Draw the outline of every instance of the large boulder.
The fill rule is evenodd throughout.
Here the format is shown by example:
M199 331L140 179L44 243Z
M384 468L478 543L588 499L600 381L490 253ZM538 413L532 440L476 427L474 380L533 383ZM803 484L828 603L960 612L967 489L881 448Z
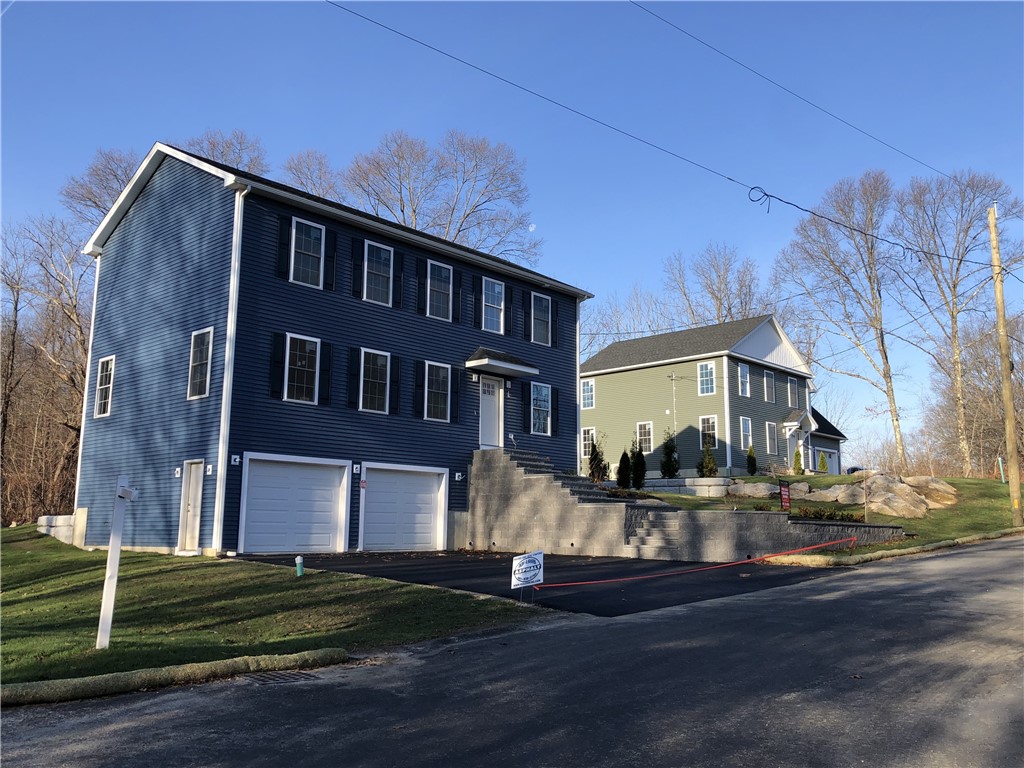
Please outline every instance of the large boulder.
M737 482L728 487L728 495L741 496L751 498L769 498L778 493L778 486L771 483L759 483Z
M833 490L836 490L836 502L843 504L863 504L865 500L865 493L862 485L858 484L841 485L833 486Z
M914 489L916 493L923 497L928 505L929 509L949 507L957 501L957 493L955 488L949 484L937 478L928 476L902 477L903 483Z
M929 507L924 498L898 479L887 475L878 474L867 478L864 484L864 491L867 496L867 509L869 513L908 518L922 518L926 516Z
M792 482L790 485L790 496L794 499L800 499L807 498L809 493L811 493L810 486L807 482Z

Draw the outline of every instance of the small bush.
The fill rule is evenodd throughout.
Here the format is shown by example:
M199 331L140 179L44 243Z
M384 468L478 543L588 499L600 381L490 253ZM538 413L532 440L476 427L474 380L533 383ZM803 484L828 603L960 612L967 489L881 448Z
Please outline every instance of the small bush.
M673 434L666 428L662 449L662 457L660 467L661 477L667 479L673 479L678 477L679 465L676 442Z
M751 444L748 449L747 456L747 473L749 476L753 476L757 474L758 469L756 456L754 450L753 444Z
M819 453L819 457L817 467L818 472L823 473L827 473L828 469L827 459L824 453Z
M588 462L588 476L593 482L598 483L606 481L609 476L609 464L604 458L603 450L596 438L592 445Z
M717 463L711 449L710 443L705 443L701 458L696 467L699 477L703 478L718 477L718 470Z
M823 507L812 507L802 506L797 508L795 515L803 518L847 522L857 522L862 520L862 515L856 513L839 510L834 507L829 506Z
M801 447L798 446L794 452L792 469L794 474L799 475L803 474L802 455Z
M634 440L630 453L631 477L633 488L639 490L643 487L646 476L646 460L642 451L640 451L636 441Z
M758 502L753 505L753 509L756 511L771 511L773 508L771 504L766 503L762 502Z
M618 488L629 489L632 478L630 457L628 452L624 450L620 458L617 469L616 484Z

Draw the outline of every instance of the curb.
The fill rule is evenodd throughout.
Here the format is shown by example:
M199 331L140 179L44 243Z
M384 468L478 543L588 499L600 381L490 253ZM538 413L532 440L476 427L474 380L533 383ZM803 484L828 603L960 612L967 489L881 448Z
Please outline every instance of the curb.
M814 567L852 566L890 558L929 552L982 541L996 539L1024 533L1024 526L1006 529L913 547L879 551L860 555L847 556L841 555L798 555L782 556L765 560L767 564L794 565Z
M338 648L328 648L285 655L246 656L223 660L119 672L81 678L8 684L0 688L0 703L2 707L61 702L119 694L183 684L193 684L255 672L291 670L330 666L348 661L350 657L346 650Z

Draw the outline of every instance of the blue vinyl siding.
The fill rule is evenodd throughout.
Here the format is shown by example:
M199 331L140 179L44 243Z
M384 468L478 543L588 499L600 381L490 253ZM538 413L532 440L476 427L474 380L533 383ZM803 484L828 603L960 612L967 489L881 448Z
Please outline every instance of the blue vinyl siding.
M245 203L235 371L229 454L252 452L449 468L448 509L466 509L467 481L455 481L455 472L465 472L479 443L479 390L465 369L465 360L481 345L521 358L542 371L535 379L559 390L559 424L557 437L531 436L523 428L523 405L518 381L506 390L504 431L514 433L518 447L550 456L557 467L574 468L576 463L576 302L573 297L546 291L558 305L557 343L549 348L526 340L522 301L536 286L439 255L305 211L302 217L328 228L336 243L334 290L320 290L288 282L276 271L281 217L300 213L253 193ZM285 402L271 396L272 343L275 333L291 333L319 339L332 347L330 401L327 406ZM398 414L364 413L349 406L349 349L366 348L390 353L392 366L399 366ZM429 422L415 415L417 360L452 365L452 377L459 377L458 423ZM362 255L351 250L366 238L392 248L402 269L394 271L393 305L389 307L358 298L357 272L352 266ZM417 264L430 258L453 268L453 317L458 321L446 322L419 313ZM510 332L500 336L475 326L474 277L482 275L502 281L512 305ZM229 550L237 546L242 467L228 466L223 547ZM358 482L351 482L349 548L358 542L359 495Z
M95 315L76 507L88 507L87 545L106 545L117 475L126 474L141 491L125 520L124 543L136 547L164 547L176 545L179 525L181 481L174 471L190 458L216 464L224 360L234 195L221 181L167 157L104 246L99 266ZM214 327L209 398L187 400L188 370L192 331ZM110 415L99 419L93 417L97 361L112 354L116 359ZM211 546L216 475L204 476L200 545Z

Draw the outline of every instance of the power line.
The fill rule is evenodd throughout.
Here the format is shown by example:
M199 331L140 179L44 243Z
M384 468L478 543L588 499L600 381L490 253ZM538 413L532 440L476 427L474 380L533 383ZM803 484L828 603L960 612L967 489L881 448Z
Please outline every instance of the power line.
M634 0L629 0L630 4L650 15L716 53L817 110L838 121L867 137L919 164L947 178L952 179L949 175L925 162L905 152L806 98L712 45Z

